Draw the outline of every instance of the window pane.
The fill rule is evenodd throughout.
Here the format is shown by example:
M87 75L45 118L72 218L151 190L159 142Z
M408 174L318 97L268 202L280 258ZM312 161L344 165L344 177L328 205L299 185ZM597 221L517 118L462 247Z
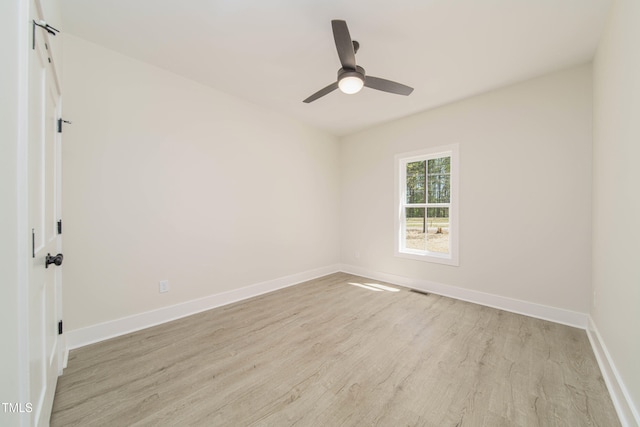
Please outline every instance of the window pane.
M405 247L409 249L426 250L426 239L425 232L426 228L425 215L425 208L406 208L406 228L405 237L406 235Z
M415 162L407 163L406 178L406 203L426 203L426 161Z
M450 203L450 156L428 160L428 203Z
M445 157L437 158L428 160L428 170L429 174L450 174L450 155Z
M449 208L427 208L427 242L426 247L429 252L449 253Z

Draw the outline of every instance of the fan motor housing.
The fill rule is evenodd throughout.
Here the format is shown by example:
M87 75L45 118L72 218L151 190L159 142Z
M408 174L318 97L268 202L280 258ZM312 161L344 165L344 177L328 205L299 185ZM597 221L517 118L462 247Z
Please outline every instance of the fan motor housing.
M338 70L337 77L338 82L342 79L351 76L360 78L363 82L365 79L365 69L357 65L355 70L342 68Z

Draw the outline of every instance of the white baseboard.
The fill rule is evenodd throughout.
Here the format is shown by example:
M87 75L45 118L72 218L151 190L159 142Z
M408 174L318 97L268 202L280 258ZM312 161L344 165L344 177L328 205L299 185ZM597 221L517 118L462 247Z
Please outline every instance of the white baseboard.
M452 286L426 280L412 278L370 270L365 268L349 265L332 265L271 280L175 305L87 327L65 332L66 349L63 364L66 368L69 350L77 348L136 331L218 307L250 298L337 272L344 272L470 302L579 328L587 330L587 334L621 422L625 426L640 426L640 417L637 409L633 404L594 322L587 314Z
M173 320L270 292L339 271L371 278L466 301L585 329L588 325L587 315L557 308L442 284L422 279L417 279L374 271L350 265L333 265L271 280L167 307L65 332L66 352L70 350L143 329Z
M640 426L640 414L638 410L634 405L626 388L619 374L603 340L592 318L589 315L589 324L587 330L587 334L604 378L605 382L621 423L625 427Z
M414 289L432 293L474 303L549 321L583 329L587 329L588 319L587 314L534 303L487 293L466 289L422 279L417 279L369 270L365 268L342 264L340 270L344 272L396 284Z
M174 320L214 308L250 298L340 271L338 265L329 266L266 281L241 288L174 305L78 329L65 332L66 346L65 362L68 356L68 351L77 348Z
M67 351L187 316L290 286L340 271L379 280L487 306L572 326L587 329L589 317L585 314L481 292L438 283L422 279L418 279L379 272L349 265L333 265L271 280L167 307L65 332L66 345Z

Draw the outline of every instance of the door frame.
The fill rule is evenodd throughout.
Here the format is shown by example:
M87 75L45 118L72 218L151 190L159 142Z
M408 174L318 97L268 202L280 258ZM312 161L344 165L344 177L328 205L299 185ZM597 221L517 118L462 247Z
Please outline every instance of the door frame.
M29 325L28 321L29 275L29 261L28 253L30 242L26 231L29 226L29 213L28 206L29 190L28 186L29 142L28 138L29 112L28 98L29 94L29 53L28 48L31 37L29 25L30 9L30 0L19 0L18 44L18 71L19 75L17 108L18 112L18 131L16 167L17 173L17 231L18 235L17 248L18 273L17 288L18 299L17 318L18 342L18 377L19 389L17 394L19 403L28 403L30 398L29 389ZM31 413L19 413L18 417L20 426L29 426L31 422Z

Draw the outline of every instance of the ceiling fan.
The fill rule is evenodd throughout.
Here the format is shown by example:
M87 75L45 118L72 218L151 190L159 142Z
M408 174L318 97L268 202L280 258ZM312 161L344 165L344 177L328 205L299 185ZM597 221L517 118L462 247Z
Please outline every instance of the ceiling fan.
M414 90L410 87L393 81L366 75L364 68L356 65L355 58L355 54L359 48L359 43L351 39L347 25L344 20L331 20L334 38L339 57L342 67L338 70L337 77L337 81L329 85L310 96L302 102L309 103L339 88L343 93L352 94L359 92L363 86L382 91L407 96Z

